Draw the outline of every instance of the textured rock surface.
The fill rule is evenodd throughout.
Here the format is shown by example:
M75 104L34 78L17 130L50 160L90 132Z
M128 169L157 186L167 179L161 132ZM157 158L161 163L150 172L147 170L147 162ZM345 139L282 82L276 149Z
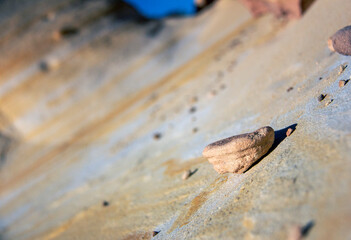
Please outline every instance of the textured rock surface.
M227 0L220 1L197 17L172 19L156 22L126 21L109 10L113 1L89 0L28 0L24 1L2 0L0 4L0 99L1 133L15 141L6 152L0 168L0 240L55 239L133 239L152 236L154 231L160 231L153 239L287 239L291 228L298 225L304 231L305 239L345 240L351 233L351 173L351 83L338 87L339 81L351 78L350 58L330 52L326 45L328 37L351 22L351 5L349 0L317 0L299 20L287 23L268 16L256 19L237 1ZM268 155L243 174L218 174L201 154L205 145L235 133L245 133L269 124L276 130L278 143ZM80 29L78 34L57 41L52 39L52 32L71 24ZM38 68L41 61L52 58L60 60L59 68L46 72ZM186 181L182 180L183 172L190 169L194 172ZM53 21L42 20L50 11L56 15ZM295 124L297 129L287 138L287 128ZM328 94L321 103L317 99L320 94ZM344 63L348 65L339 76L339 69ZM154 139L154 133L160 133L160 138Z
M263 156L272 147L274 140L274 130L270 127L263 127L253 132L239 135L238 135L220 140L213 143L209 145L205 148L203 152L203 156L207 158L214 168L218 173L242 173L246 171L249 167Z

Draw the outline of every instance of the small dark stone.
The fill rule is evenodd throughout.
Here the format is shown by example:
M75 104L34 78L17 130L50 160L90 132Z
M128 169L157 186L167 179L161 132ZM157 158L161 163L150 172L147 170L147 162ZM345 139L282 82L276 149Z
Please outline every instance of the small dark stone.
M289 92L293 90L293 87L289 87L287 90L287 92Z
M105 207L109 206L109 202L105 200L105 202L104 200L102 205Z
M191 113L195 113L197 109L196 108L195 106L194 106L190 108L189 112Z
M70 37L79 33L79 29L73 26L66 26L60 29L60 34L64 37Z
M198 132L198 128L196 127L194 128L193 128L192 132L193 130L193 134L194 133Z
M152 237L153 235L153 237L157 235L160 231L153 231Z
M155 140L158 140L162 138L162 134L160 133L155 133L153 137L154 137Z

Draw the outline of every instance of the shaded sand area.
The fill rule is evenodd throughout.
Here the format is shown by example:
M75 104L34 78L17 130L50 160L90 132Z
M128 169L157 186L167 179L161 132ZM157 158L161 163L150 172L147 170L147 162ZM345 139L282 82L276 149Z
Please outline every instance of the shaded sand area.
M348 80L351 74L351 58L329 52L326 42L329 36L351 22L351 5L348 0L317 0L300 19L287 22L268 15L255 20L237 0L222 0L194 18L179 18L145 22L128 11L120 13L112 1L45 0L15 1L5 0L0 3L0 138L0 239L149 239L158 232L154 239L287 239L289 232L298 226L307 239L347 239L351 237L351 156L351 83L339 88L339 80ZM243 174L217 174L201 153L206 145L222 138L255 130L267 124L275 128L278 141L269 154ZM286 128L293 125L297 127L289 137L285 137ZM191 176L183 181L182 176L185 170L192 170ZM63 37L59 39L56 32L63 28ZM317 97L325 93L323 101ZM347 67L340 71L341 64Z

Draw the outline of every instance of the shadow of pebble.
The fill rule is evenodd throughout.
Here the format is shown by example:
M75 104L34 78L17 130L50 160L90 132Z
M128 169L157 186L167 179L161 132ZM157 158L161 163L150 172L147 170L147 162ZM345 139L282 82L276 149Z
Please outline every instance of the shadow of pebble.
M306 237L309 233L312 228L314 227L315 223L312 219L311 221L309 221L306 225L301 228L301 233L302 237Z
M286 138L287 138L287 131L289 128L292 129L292 134L293 134L296 128L297 124L293 124L285 128L275 131L275 138L274 142L272 146L267 153L258 160L245 171L246 172L248 171L261 161L264 158L268 155L273 151L274 151L277 146Z
M11 147L15 141L13 138L6 135L1 132L0 133L0 169L4 164L6 160L8 154Z

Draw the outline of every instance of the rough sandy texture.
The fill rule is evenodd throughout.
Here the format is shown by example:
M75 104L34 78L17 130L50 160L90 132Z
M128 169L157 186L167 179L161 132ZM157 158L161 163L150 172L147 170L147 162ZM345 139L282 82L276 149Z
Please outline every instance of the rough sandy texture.
M237 1L223 0L197 17L145 23L123 20L110 11L112 1L44 0L13 1L4 0L0 8L0 93L1 131L13 142L4 156L0 171L0 239L135 239L152 236L153 231L160 231L154 239L287 239L291 228L299 225L308 239L345 239L351 235L351 174L351 83L339 88L339 80L350 79L351 68L347 67L339 76L339 66L345 63L350 66L350 58L329 51L326 41L334 33L351 22L349 0L317 0L301 19L287 23L268 16L253 20L248 11ZM201 154L207 144L221 138L250 131L269 124L276 130L278 143L271 153L243 174L218 174ZM72 23L80 33L58 41L52 39L52 32ZM38 67L42 60L59 58L61 64L55 70L44 72ZM49 22L43 17L49 10L56 13L55 19ZM185 181L181 178L184 171L191 169L194 173ZM295 123L297 128L288 138L285 131ZM328 94L320 103L317 98L320 94ZM154 139L154 133L161 133L160 139Z

